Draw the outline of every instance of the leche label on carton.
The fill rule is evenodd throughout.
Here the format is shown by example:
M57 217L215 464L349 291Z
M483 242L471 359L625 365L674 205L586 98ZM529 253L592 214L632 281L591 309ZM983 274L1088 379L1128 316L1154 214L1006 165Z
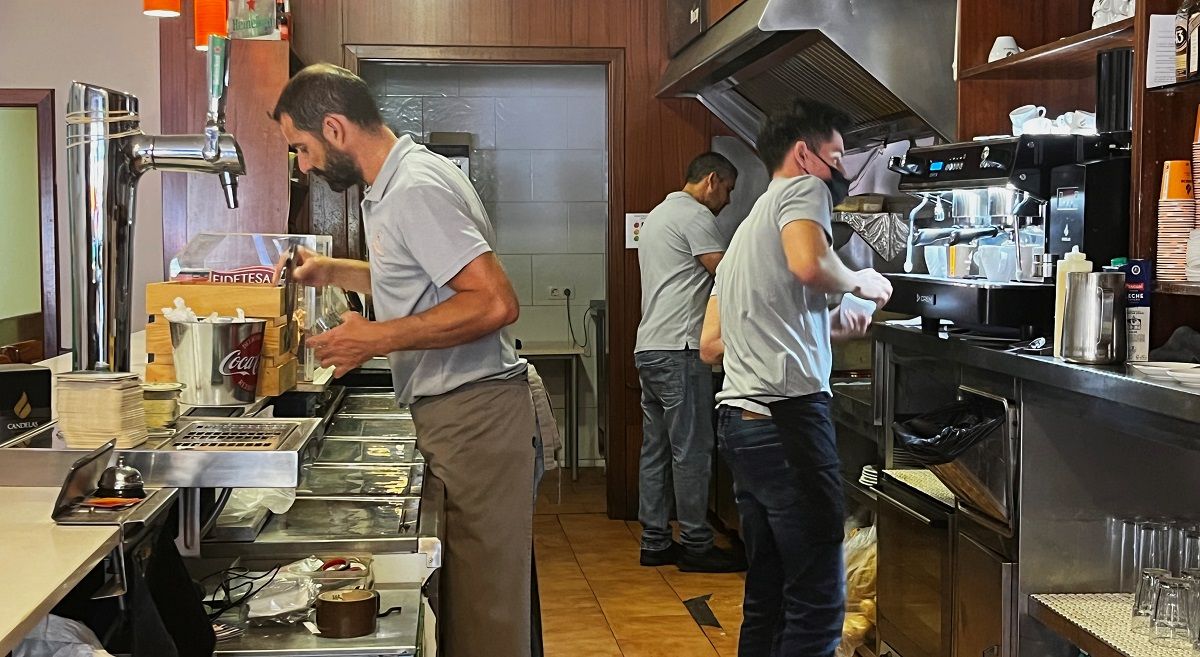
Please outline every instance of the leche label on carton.
M49 422L51 413L50 370L41 366L17 364L0 364L0 441L40 427Z
M1153 275L1151 261L1143 259L1132 259L1121 268L1125 273L1127 337L1127 362L1145 362L1149 360L1151 300Z

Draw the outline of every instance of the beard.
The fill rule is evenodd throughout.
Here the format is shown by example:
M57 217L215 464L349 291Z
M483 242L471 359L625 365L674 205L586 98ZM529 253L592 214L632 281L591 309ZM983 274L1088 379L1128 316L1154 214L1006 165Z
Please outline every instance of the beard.
M312 172L326 181L332 191L339 193L343 192L356 185L365 186L364 177L361 170L349 155L327 145L326 156L326 167L322 169L313 169Z

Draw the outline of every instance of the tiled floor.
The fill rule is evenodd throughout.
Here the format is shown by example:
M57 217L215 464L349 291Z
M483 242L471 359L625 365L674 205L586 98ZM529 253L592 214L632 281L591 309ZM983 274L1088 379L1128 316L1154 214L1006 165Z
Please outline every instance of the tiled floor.
M571 482L568 475L561 480L562 502L557 501L558 480L554 472L544 481L535 516L536 551L543 620L543 638L546 657L735 657L744 579L740 574L721 575L681 573L674 567L646 568L638 564L640 527L636 524L606 518L603 474L598 468L582 471L579 482ZM722 628L700 627L684 605L684 600L710 594L708 603Z

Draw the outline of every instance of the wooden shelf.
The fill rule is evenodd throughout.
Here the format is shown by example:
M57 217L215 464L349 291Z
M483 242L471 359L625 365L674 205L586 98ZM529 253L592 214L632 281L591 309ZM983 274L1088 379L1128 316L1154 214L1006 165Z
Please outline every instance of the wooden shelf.
M1200 282L1190 281L1156 281L1153 288L1155 293L1164 294L1190 296L1200 296Z
M1001 60L968 69L960 75L960 80L1038 79L1078 79L1094 76L1096 69L1096 54L1103 50L1133 46L1133 17L1103 27L1090 30L1040 46Z
M1178 655L1187 655L1188 651L1175 650L1152 645L1148 636L1133 633L1130 629L1132 595L1123 593L1094 593L1090 594L1037 594L1029 596L1028 612L1049 629L1092 657L1174 657Z
M1200 77L1195 77L1187 80L1157 87L1149 87L1146 91L1150 93L1161 94L1172 94L1185 91L1200 91Z

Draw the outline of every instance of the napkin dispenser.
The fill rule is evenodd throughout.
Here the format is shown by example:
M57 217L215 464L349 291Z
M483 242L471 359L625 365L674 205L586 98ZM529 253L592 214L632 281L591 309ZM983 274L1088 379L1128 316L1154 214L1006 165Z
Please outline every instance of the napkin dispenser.
M51 372L49 368L35 365L21 364L0 364L0 444L12 437L40 427L51 421Z

